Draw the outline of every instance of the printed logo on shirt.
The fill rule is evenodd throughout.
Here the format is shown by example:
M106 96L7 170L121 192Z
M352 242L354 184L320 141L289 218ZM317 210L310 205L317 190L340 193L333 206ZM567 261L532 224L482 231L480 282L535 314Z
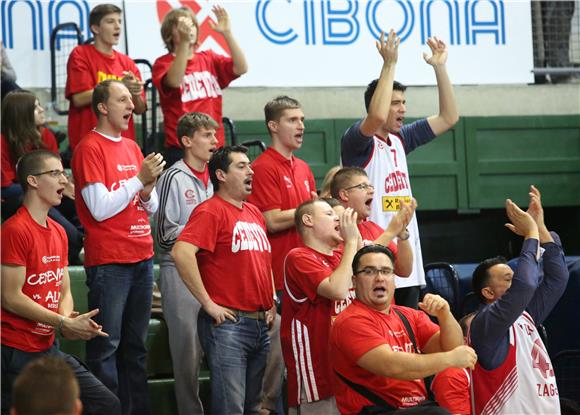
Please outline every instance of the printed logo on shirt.
M236 253L242 251L250 251L271 252L271 247L268 239L262 227L255 223L243 222L240 221L236 223L233 231L232 240L232 253Z
M531 353L532 362L533 368L538 369L545 380L554 376L554 370L546 351L540 339L536 339L533 345Z
M36 327L31 330L31 333L44 336L50 336L52 335L54 331L54 327L51 326L43 323L38 322L36 326Z
M124 165L118 164L117 166L117 170L121 172L126 171L137 171L137 166L135 165Z
M407 204L411 203L411 197L407 196L382 196L382 208L383 212L399 211L400 207L400 200L402 200Z
M62 278L64 274L64 268L57 268L56 272L52 270L47 271L42 273L34 274L29 275L26 279L27 283L32 286L43 285L48 283L55 282L59 285L62 284Z
M181 99L184 103L201 99L210 98L216 98L222 95L222 91L215 76L206 70L201 72L195 72L184 75L181 86L182 90Z
M58 262L60 261L60 257L59 255L56 255L52 256L43 256L42 258L42 262L45 264L52 262Z
M142 218L141 218L137 220L138 223L130 226L130 231L128 235L129 238L134 238L147 236L151 234L151 229L150 225L148 221Z
M308 191L306 192L310 192L311 191L309 182L310 181L306 180L304 182L306 190Z
M385 179L384 188L384 193L389 193L399 191L405 189L409 189L410 187L408 179L407 173L400 171L394 171L388 175Z
M108 74L104 72L100 71L97 71L97 84L103 81L110 79L117 80L121 80L122 78L123 77L112 74Z
M196 198L195 191L191 189L187 189L185 192L184 197L185 195L185 201L187 205L195 204L197 202Z
M287 188L292 188L293 186L292 182L290 178L286 176L283 176L283 178Z

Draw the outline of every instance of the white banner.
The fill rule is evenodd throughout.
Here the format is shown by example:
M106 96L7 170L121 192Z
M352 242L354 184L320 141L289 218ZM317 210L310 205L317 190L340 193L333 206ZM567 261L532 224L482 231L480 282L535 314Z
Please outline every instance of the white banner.
M395 29L402 40L399 50L396 79L408 85L432 85L436 82L432 70L422 59L422 52L430 52L424 41L434 34L449 44L448 70L453 84L500 84L533 82L533 63L530 1L508 0L288 0L219 1L229 12L233 31L248 60L249 72L233 83L233 86L363 86L380 73L381 60L373 43L382 30ZM88 37L88 12L95 3L82 0L20 1L2 0L2 38L9 57L18 74L18 83L26 87L46 87L50 85L50 32L57 24L67 21L78 22L84 36ZM222 36L210 29L209 24L215 17L211 11L212 5L218 2L203 0L112 1L124 5L129 54L133 58L145 58L152 63L165 52L159 31L162 18L169 9L186 4L196 11L201 29L200 36L200 49L211 49L227 54L227 46ZM125 51L124 44L118 50Z

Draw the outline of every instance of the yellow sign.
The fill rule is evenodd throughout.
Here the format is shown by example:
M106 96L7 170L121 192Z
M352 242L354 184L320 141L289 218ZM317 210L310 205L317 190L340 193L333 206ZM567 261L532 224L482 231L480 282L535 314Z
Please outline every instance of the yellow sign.
M400 200L402 200L407 204L411 203L411 196L382 196L382 208L383 212L392 212L400 210Z

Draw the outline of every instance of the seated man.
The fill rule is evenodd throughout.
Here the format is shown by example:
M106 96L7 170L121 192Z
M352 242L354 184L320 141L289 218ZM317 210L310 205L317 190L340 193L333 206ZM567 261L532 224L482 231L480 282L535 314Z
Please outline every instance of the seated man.
M349 207L339 217L327 202L320 200L312 200L303 203L296 209L295 220L296 229L305 246L290 250L285 260L284 275L284 293L281 328L280 334L283 354L288 374L288 404L290 414L327 414L338 413L332 390L330 361L328 351L328 338L332 321L338 313L352 302L350 265L359 245L360 238L356 225L356 214ZM308 361L311 367L308 371L304 369Z
M65 338L88 340L97 336L108 337L92 318L100 311L96 309L80 315L74 311L67 264L67 239L64 229L47 216L49 209L60 204L67 181L59 156L46 150L39 150L25 154L17 163L17 174L24 191L24 203L13 216L3 224L1 264L1 303L2 407L2 413L7 413L11 403L10 397L14 380L28 362L47 355L60 357L70 365L79 382L83 404L88 413L109 414L120 414L120 403L116 396L110 391L76 359L60 351L54 335L58 330Z
M448 303L438 295L426 294L419 306L422 311L392 304L394 289L393 255L389 249L379 245L369 245L358 251L353 260L353 280L356 296L352 304L337 317L331 329L330 348L335 373L334 388L337 404L341 413L357 414L363 410L379 410L383 413L404 414L446 414L449 413L428 400L423 378L450 367L465 368L475 366L476 354L470 347L463 345L461 329L451 313ZM437 318L440 326L432 323L427 314Z
M473 389L476 414L538 413L547 414L561 413L555 375L549 356L536 328L546 319L566 289L569 276L561 244L557 235L545 226L540 191L531 185L529 209L525 213L510 200L506 200L506 211L511 223L505 225L515 233L525 238L515 272L509 267L504 259L498 257L485 260L475 270L473 276L473 289L483 303L471 323L470 343L481 357L473 373ZM544 249L543 258L544 279L540 282L538 275L539 244Z
M358 167L344 167L336 173L331 184L331 191L332 197L339 201L343 206L352 208L357 214L357 223L364 245L377 244L388 246L395 255L395 274L400 277L407 277L411 274L413 265L413 253L409 238L407 227L415 212L416 200L411 197L411 203L407 204L403 200L399 200L399 208L397 214L391 216L388 226L384 229L369 219L374 193L374 187L370 183L366 171ZM398 243L393 242L396 236Z
M26 365L14 382L10 415L44 415L48 414L69 415L80 415L82 411L82 404L80 400L79 385L72 370L65 361L56 357L46 356L35 360Z

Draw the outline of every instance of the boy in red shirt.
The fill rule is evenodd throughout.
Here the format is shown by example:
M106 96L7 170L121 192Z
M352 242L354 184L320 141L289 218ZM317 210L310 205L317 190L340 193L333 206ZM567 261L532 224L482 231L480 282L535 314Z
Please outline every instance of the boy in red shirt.
M132 59L112 48L119 43L122 25L122 10L117 6L110 4L100 4L92 9L89 18L90 29L94 36L94 44L80 45L74 48L69 57L67 64L67 79L65 93L66 98L70 101L68 120L68 132L70 149L74 150L76 146L85 135L97 125L97 118L91 107L93 90L97 84L107 79L121 80L127 87L131 93L134 105L134 113L141 114L146 111L146 102L140 72ZM132 117L126 135L130 139L136 139Z
M252 163L254 174L253 190L247 201L256 205L263 213L268 231L268 236L272 246L272 268L278 297L282 297L283 283L283 263L288 252L302 243L294 225L294 216L296 208L303 202L316 196L316 186L313 174L308 164L294 155L294 151L301 148L304 135L304 114L298 101L287 96L278 96L266 104L264 108L266 124L273 144ZM274 413L282 387L284 370L280 339L280 317L277 316L275 323L270 334L272 341L272 348L266 371L264 386L263 408Z
M252 171L245 146L229 146L216 150L209 161L209 171L214 190L214 196L197 206L174 246L172 252L176 267L185 284L201 304L198 320L198 334L211 372L211 404L213 413L226 414L257 413L260 408L261 389L263 376L270 347L270 340L267 333L275 315L274 292L271 270L271 248L267 236L263 216L255 206L244 201L252 190Z
M20 160L17 167L17 174L24 191L24 201L18 212L3 224L2 239L1 343L2 363L2 414L10 409L12 385L16 377L27 363L45 355L57 356L65 360L71 367L77 377L82 394L82 401L88 413L118 414L120 410L119 400L76 359L60 351L54 340L57 329L65 338L88 340L96 336L107 337L101 326L92 319L100 310L94 309L87 313L80 315L74 311L67 264L67 239L64 229L47 216L49 209L60 204L67 181L59 156L46 150L38 150L26 154Z
M349 305L354 296L350 289L351 279L350 265L361 241L356 225L357 214L348 207L339 218L327 202L318 200L304 202L297 208L295 218L296 228L305 246L292 249L285 260L284 295L280 336L288 375L288 405L290 414L325 414L338 413L332 389L328 341L331 324L337 314ZM343 244L342 250L337 249Z
M148 215L157 211L158 200L154 185L165 164L161 155L153 153L144 158L136 142L121 135L127 130L134 107L131 93L121 81L107 80L96 86L93 95L93 109L98 116L97 126L79 144L73 155L72 168L75 181L75 200L80 220L85 229L85 266L87 277L89 307L99 308L101 312L97 318L111 337L87 341L87 365L103 383L119 396L125 413L148 415L150 410L145 361L147 352L145 345L151 308L153 276L153 243Z
M232 33L229 17L225 9L215 5L212 10L217 18L217 24L212 24L212 30L223 35L232 57L226 57L209 50L197 52L199 29L199 25L193 11L188 6L172 10L164 18L161 28L161 36L169 53L158 58L153 65L152 80L159 93L160 103L164 118L165 144L166 149L165 158L170 166L184 156L176 132L177 122L180 116L187 112L201 112L207 114L219 123L220 127L217 131L218 147L225 145L224 131L222 123L222 89L226 88L232 81L247 72L247 64L243 53Z

